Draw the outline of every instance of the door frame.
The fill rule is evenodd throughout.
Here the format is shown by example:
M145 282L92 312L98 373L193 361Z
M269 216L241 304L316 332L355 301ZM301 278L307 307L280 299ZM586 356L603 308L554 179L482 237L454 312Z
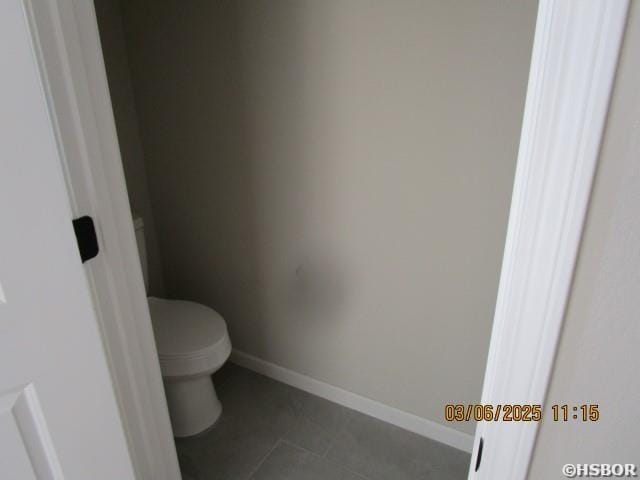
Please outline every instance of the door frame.
M627 17L629 0L540 0L507 234L481 403L485 405L526 404L544 405L569 296L606 120ZM526 479L540 422L481 421L476 429L469 479ZM475 472L481 438L483 450L479 471Z
M509 221L482 397L482 404L544 403L575 266L627 15L629 0L540 0ZM84 0L22 0L34 41L34 52L40 69L63 164L74 214L95 217L103 254L87 270L129 447L138 479L178 480L180 476L138 256L93 2ZM481 422L477 425L469 479L526 478L538 428L538 422ZM480 437L484 439L484 450L480 472L474 470Z
M94 220L100 246L100 255L84 264L109 365L110 372L136 477L140 479L177 480L181 479L148 307L127 192L93 2L89 0L21 0L29 27L35 60L38 66L61 161L73 216L90 215Z

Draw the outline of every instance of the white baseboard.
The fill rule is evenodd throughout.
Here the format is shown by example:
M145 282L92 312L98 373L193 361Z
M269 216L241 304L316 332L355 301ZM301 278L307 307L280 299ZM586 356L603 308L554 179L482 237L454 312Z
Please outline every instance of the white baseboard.
M296 372L234 349L230 358L231 362L302 390L394 425L423 436L470 453L473 446L473 436L435 422L400 410Z

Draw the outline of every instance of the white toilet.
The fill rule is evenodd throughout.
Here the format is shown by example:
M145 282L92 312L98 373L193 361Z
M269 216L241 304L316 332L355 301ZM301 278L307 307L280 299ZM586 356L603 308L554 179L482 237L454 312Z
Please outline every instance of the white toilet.
M215 423L223 410L214 388L211 375L223 365L231 353L231 344L224 319L211 308L194 302L149 297L148 301L174 436L179 437L186 437L202 432ZM148 288L148 274L143 220L139 217L134 217L134 225L145 284Z

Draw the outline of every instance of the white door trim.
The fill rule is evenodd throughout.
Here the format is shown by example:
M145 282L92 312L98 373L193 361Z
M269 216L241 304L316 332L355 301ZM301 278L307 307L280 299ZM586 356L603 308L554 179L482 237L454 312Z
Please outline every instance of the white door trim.
M23 0L24 7L57 141L74 217L88 214L95 219L101 253L85 265L108 361L136 478L160 480L180 480L180 475L140 266L100 42L93 0Z
M540 0L509 223L491 341L482 397L482 404L544 404L557 344L568 299L604 127L628 9L628 0ZM479 422L476 432L469 479L526 479L539 422ZM484 444L481 467L478 473L474 472L480 437Z

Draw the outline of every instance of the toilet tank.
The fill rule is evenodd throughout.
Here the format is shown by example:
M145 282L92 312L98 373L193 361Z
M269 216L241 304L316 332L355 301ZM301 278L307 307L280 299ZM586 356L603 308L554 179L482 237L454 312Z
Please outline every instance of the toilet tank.
M142 217L134 213L133 218L135 234L142 271L144 282L145 287L145 291L148 292L148 268L146 246L144 232L144 223Z

